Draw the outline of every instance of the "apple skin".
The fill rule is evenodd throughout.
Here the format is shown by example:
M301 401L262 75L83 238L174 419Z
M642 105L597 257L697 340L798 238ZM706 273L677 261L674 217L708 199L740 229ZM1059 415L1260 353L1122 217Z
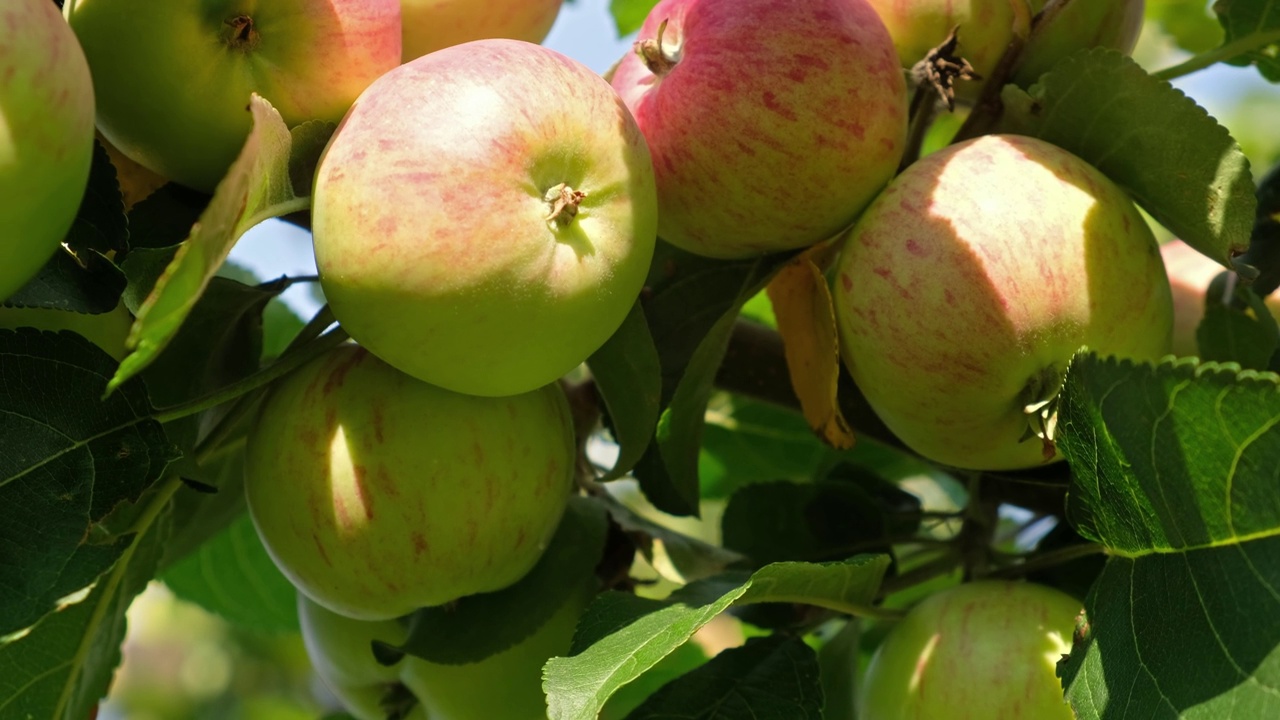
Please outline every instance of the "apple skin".
M1026 38L1030 31L1032 12L1026 0L868 0L878 13L892 36L902 65L908 69L924 58L929 51L945 41L952 29L958 27L958 54L967 60L982 78L989 77L1014 37ZM982 84L977 82L962 82L957 85L957 95L968 98L975 97Z
M384 720L387 714L378 707L390 684L403 683L419 701L409 714L408 719L437 720L529 720L546 717L546 700L541 686L543 665L550 657L567 655L578 620L596 592L596 582L592 577L530 637L513 647L478 662L464 665L435 664L409 655L392 667L381 666L373 657L370 643L376 639L398 646L407 636L407 627L396 619L377 622L354 620L326 610L299 593L298 608L304 642L316 672L335 695L360 720Z
M445 47L488 38L509 38L538 44L547 36L559 13L563 0L490 0L480 4L472 0L401 0L403 61L407 62Z
M247 108L251 93L256 92L270 101L290 127L314 119L338 122L364 87L399 63L402 49L399 0L208 0L201 2L154 2L150 0L79 0L70 19L92 68L100 132L124 154L150 170L198 190L211 193L241 150L252 124ZM237 31L236 18L248 18L252 24Z
M657 205L648 149L629 112L605 81L577 62L535 44L496 38L446 48L402 66L378 79L357 101L326 148L317 171L312 212L314 247L323 290L337 318L352 337L401 371L456 392L488 396L519 394L552 382L582 363L616 331L631 309L645 281L656 237ZM555 221L549 195L559 188L583 193L574 216L564 213Z
M440 605L466 595L503 589L525 575L541 556L563 513L573 482L575 447L572 420L562 389L554 384L523 395L496 399L464 396L423 383L393 369L362 348L346 344L317 359L280 382L265 401L249 439L246 458L245 490L251 516L269 554L287 577L317 603L351 618L376 620L398 617L420 607Z
M58 247L74 221L88 181L93 149L94 95L89 68L76 38L50 0L9 0L0 9L0 25L9 29L0 45L0 153L0 209L0 302L6 299L33 278Z
M1217 275L1228 270L1177 238L1161 245L1161 251L1172 291L1174 319L1172 353L1180 357L1199 355L1197 329L1205 314L1205 295L1210 284ZM1276 291L1264 298L1264 303L1274 316L1280 318L1280 291Z
M1020 582L976 581L933 594L913 608L889 633L868 665L857 703L859 720L914 720L918 719L991 720L998 718L1025 718L1039 720L1070 720L1074 717L1055 672L1058 659L1070 651L1077 616L1083 603L1053 588Z
M1144 0L1050 0L1036 18L1025 50L1013 75L1013 82L1027 87L1065 57L1080 50L1092 48L1113 48L1127 55L1135 48L1141 29L1144 15Z
M858 386L887 427L916 452L936 462L960 468L992 470L1034 467L1056 457L1038 437L1025 438L1029 425L1024 406L1055 396L1071 356L1084 344L1099 353L1153 361L1169 352L1172 328L1172 300L1159 249L1143 218L1122 191L1083 160L1041 140L1019 136L994 134L951 146L916 162L892 182L848 234L836 269L834 295L844 360Z
M657 177L660 237L688 251L713 258L742 258L806 246L829 239L848 226L896 171L905 147L907 111L906 84L888 33L866 0L809 0L801 3L770 0L663 0L652 9L639 33L637 44L653 56L647 62L637 51L621 59L611 81L631 109L649 143ZM660 51L656 40L665 21Z
M0 307L0 329L13 329L21 327L30 327L45 331L71 331L91 341L118 362L127 355L126 342L134 319L122 302L114 310L100 314L87 314L55 309L35 308Z

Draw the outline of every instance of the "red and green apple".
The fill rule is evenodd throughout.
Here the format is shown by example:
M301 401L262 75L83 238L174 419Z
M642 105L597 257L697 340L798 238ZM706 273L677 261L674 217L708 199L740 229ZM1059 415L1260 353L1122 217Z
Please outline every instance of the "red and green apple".
M485 398L453 393L402 374L361 347L345 344L305 366L276 385L264 403L248 441L244 486L250 513L264 545L285 576L317 603L351 618L374 620L397 618L420 607L440 605L463 596L505 588L526 574L541 556L562 515L574 483L574 429L564 394L557 383L515 397Z
M89 67L73 32L50 0L10 0L0 6L0 26L7 28L0 46L0 178L0 292L0 303L30 281L55 252L75 219L88 180L93 148L94 96Z
M629 313L645 281L655 241L657 211L652 166L645 142L626 107L605 81L577 62L538 45L496 38L453 46L407 63L379 78L357 101L324 151L316 176L312 218L315 251L322 287L339 322L361 345L407 374L457 392L489 396L520 394L551 383L583 362L611 336Z
M201 191L212 192L240 151L252 124L247 108L252 92L267 98L290 127L311 119L338 122L361 91L376 78L399 64L401 55L400 0L208 0L201 2L154 2L150 0L78 0L70 20L92 68L99 131L124 154L156 173Z
M1041 140L1013 135L990 135L948 147L913 164L886 188L847 236L835 274L835 299L843 359L857 384L881 419L908 447L936 462L962 468L992 470L1033 467L1058 457L1051 445L1054 401L1072 355L1084 345L1102 354L1152 362L1169 352L1173 319L1171 294L1158 247L1147 224L1122 190L1082 159Z
M405 62L449 46L487 38L509 38L538 44L546 37L559 13L563 0L489 0L483 3L472 0L401 0L403 23L403 58Z
M893 176L904 152L907 114L906 85L888 32L866 0L810 0L802 3L767 0L663 0L652 9L640 30L635 53L622 58L611 80L634 114L651 148L657 181L660 237L690 252L715 258L740 258L807 246L836 236Z

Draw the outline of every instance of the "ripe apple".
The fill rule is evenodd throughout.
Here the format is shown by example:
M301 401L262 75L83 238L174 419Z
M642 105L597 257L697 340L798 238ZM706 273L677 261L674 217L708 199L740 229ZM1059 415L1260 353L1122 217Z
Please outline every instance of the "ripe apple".
M890 37L866 0L810 0L802 3L767 0L663 0L652 9L640 31L635 53L622 58L611 81L631 109L651 148L657 178L660 237L686 250L714 258L739 258L810 245L830 238L853 222L859 212L895 173L905 146L907 109L905 82Z
M0 174L0 286L0 301L4 301L31 279L58 248L74 220L87 184L93 149L94 94L89 68L75 37L50 0L8 0L0 8L0 24L8 29L0 43Z
M362 90L377 77L400 63L400 22L399 0L207 0L203 2L154 2L150 0L78 0L70 21L87 54L97 98L98 127L105 137L131 159L164 176L201 191L212 191L242 148L252 123L246 108L253 91L268 99L290 126L314 119L337 122Z
M1180 240L1174 238L1160 247L1172 290L1174 319L1172 348L1171 352L1178 356L1199 356L1196 332L1205 312L1205 295L1212 280L1227 269ZM1264 299L1265 304L1275 317L1280 317L1280 291L1275 291Z
M994 134L958 144L923 158L897 177L864 214L846 239L837 267L835 297L843 358L859 388L890 430L916 452L939 463L964 468L995 470L1031 467L1056 457L1051 446L1030 431L1052 437L1053 405L1070 357L1084 344L1101 353L1154 361L1170 350L1173 305L1158 246L1143 219L1123 192L1095 169L1070 153L1035 138Z
M1144 0L1050 0L1036 18L1027 45L1014 73L1013 81L1021 85L1030 85L1062 59L1079 50L1100 47L1116 49L1126 54L1131 53L1136 44L1142 25L1144 14Z
M340 324L363 346L403 372L457 392L489 396L519 394L548 384L579 365L611 336L628 314L644 284L655 241L657 211L652 167L646 145L629 112L607 83L579 63L538 45L496 38L453 46L415 60L384 75L360 97L326 148L317 171L312 216L314 246L323 289Z
M558 384L513 397L483 398L452 393L402 374L363 349L349 344L336 349L282 380L265 401L249 439L246 457L245 491L251 516L267 550L284 574L303 592L325 607L353 618L375 620L398 617L420 607L438 605L471 594L505 588L526 574L541 556L560 519L573 484L574 432L567 402Z
M407 719L452 720L529 720L546 717L546 699L541 687L541 670L547 659L568 653L578 619L595 593L595 580L591 578L529 638L509 649L478 662L464 665L435 664L408 655L392 667L381 666L373 657L370 646L374 639L399 645L408 633L404 623L394 620L375 622L355 620L330 612L299 593L298 606L304 642L316 672L335 695L359 720L384 720L388 713L379 705L393 686L403 685L412 707Z
M1074 717L1055 671L1058 660L1071 649L1076 619L1083 604L1056 589L1022 582L980 581L968 583L931 595L916 606L891 631L875 653L866 670L858 701L859 720L904 720L922 718L956 720L993 720L997 718L1023 718L1039 720L1070 720Z
M1027 0L868 0L876 9L892 37L902 65L908 69L924 58L929 51L943 43L957 26L958 54L967 60L978 74L985 78L990 75L1011 42L1017 37L1025 38L1029 35L1032 12ZM966 97L974 97L981 86L975 82L957 85L957 94Z
M125 344L134 319L125 306L121 303L112 311L100 314L86 314L69 311L39 308L0 307L0 329L13 329L21 327L31 327L46 331L71 331L91 341L117 361L121 361L127 353Z
M539 43L546 37L559 13L563 0L491 0L481 3L471 0L401 0L403 28L403 62L408 61L446 47L484 38L507 38Z

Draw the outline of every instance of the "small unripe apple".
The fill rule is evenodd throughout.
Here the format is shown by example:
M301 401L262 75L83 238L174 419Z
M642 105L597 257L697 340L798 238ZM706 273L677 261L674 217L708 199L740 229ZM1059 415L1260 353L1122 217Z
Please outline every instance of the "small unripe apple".
M1013 81L1021 85L1030 85L1062 59L1077 51L1092 48L1112 48L1129 55L1135 46L1141 30L1144 14L1144 0L1050 0L1037 17L1024 51L1014 72Z
M203 0L199 2L156 2L152 0L78 0L70 20L92 68L99 131L122 153L156 173L201 191L212 192L242 148L252 125L247 105L254 91L267 99L290 126L314 119L337 122L368 83L401 62L400 0Z
M502 589L524 576L540 558L561 517L573 484L574 431L565 395L556 383L519 396L488 398L461 395L424 383L397 371L362 348L346 344L328 353L279 382L265 401L248 441L244 487L251 516L269 554L287 577L318 604L352 618L375 620L399 617L420 607L439 605L467 595Z
M487 38L506 38L539 43L546 37L557 17L563 0L488 0L484 2L473 0L401 0L403 31L403 62L408 61L446 47Z
M1054 402L1072 355L1083 345L1102 354L1151 361L1170 351L1173 306L1160 252L1148 226L1123 191L1083 160L1042 140L1012 135L991 135L951 146L912 164L885 189L846 238L836 272L835 297L843 358L859 388L885 424L909 447L931 460L956 467L990 470L1032 467L1057 457L1052 445Z
M830 239L854 221L858 213L895 173L905 148L907 109L905 82L889 35L867 0L663 0L652 9L639 33L636 51L620 60L611 81L633 112L652 150L658 189L659 236L692 253L717 258L740 258L807 246Z
M502 39L477 41L436 51L385 74L362 95L330 141L317 170L312 215L314 246L323 289L340 324L363 346L403 372L457 392L491 396L523 393L550 383L581 364L613 334L631 310L646 278L656 237L656 203L652 166L645 142L626 107L605 81L577 62L539 45Z
M51 0L6 0L0 7L0 25L7 29L0 38L0 303L26 284L54 253L74 221L88 180L93 148L94 97L89 68L77 40Z
M112 311L100 314L88 314L62 310L33 308L0 307L0 329L13 329L21 327L30 327L46 331L71 331L91 341L118 362L128 353L125 345L134 319L125 306L121 303Z
M541 686L543 666L550 657L567 655L578 620L597 590L594 578L588 578L534 634L513 647L477 662L461 665L436 664L409 655L390 667L376 662L370 644L376 640L399 646L408 635L404 622L393 620L374 622L351 619L329 611L299 593L298 608L304 642L315 671L340 701L360 720L385 720L388 714L380 702L401 692L404 703L409 709L406 720L534 720L546 717L546 700Z
M985 78L990 75L1014 38L1025 38L1029 35L1032 12L1027 0L868 0L876 9L892 37L902 65L909 68L925 58L927 53L944 42L953 29L957 28L957 53L971 64L975 72ZM974 97L981 85L977 82L957 84L957 93L966 97Z
M858 700L858 720L986 720L1024 718L1028 720L1073 720L1055 669L1060 657L1070 652L1076 620L1083 603L1055 589L1023 582L977 581L938 592L916 605L889 633L867 666Z
M1161 251L1172 290L1174 319L1172 348L1171 353L1180 356L1199 356L1197 329L1205 314L1205 296L1210 284L1217 275L1228 271L1222 265L1199 252L1181 240L1175 239L1161 245ZM1280 318L1280 291L1276 291L1264 298L1265 304L1276 317Z

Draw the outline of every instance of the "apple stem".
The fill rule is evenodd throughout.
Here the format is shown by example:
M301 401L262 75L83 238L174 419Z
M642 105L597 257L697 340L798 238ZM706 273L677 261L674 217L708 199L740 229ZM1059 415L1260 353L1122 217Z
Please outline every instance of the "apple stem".
M571 223L578 213L581 201L586 197L585 193L574 189L565 183L560 183L547 191L543 198L551 208L545 220L558 227L563 227Z
M246 15L238 15L225 20L224 39L232 49L248 51L255 49L260 42L260 35L254 25L252 18Z
M1059 396L1064 379L1063 373L1053 366L1048 366L1029 379L1020 396L1029 426L1023 438L1039 437L1044 445L1044 454L1046 461L1051 460L1056 454L1055 443L1058 418Z
M663 41L669 19L664 19L660 24L655 38L638 41L634 44L635 52L639 55L646 66L651 72L660 77L666 75L678 64L680 57L679 48L664 48Z

